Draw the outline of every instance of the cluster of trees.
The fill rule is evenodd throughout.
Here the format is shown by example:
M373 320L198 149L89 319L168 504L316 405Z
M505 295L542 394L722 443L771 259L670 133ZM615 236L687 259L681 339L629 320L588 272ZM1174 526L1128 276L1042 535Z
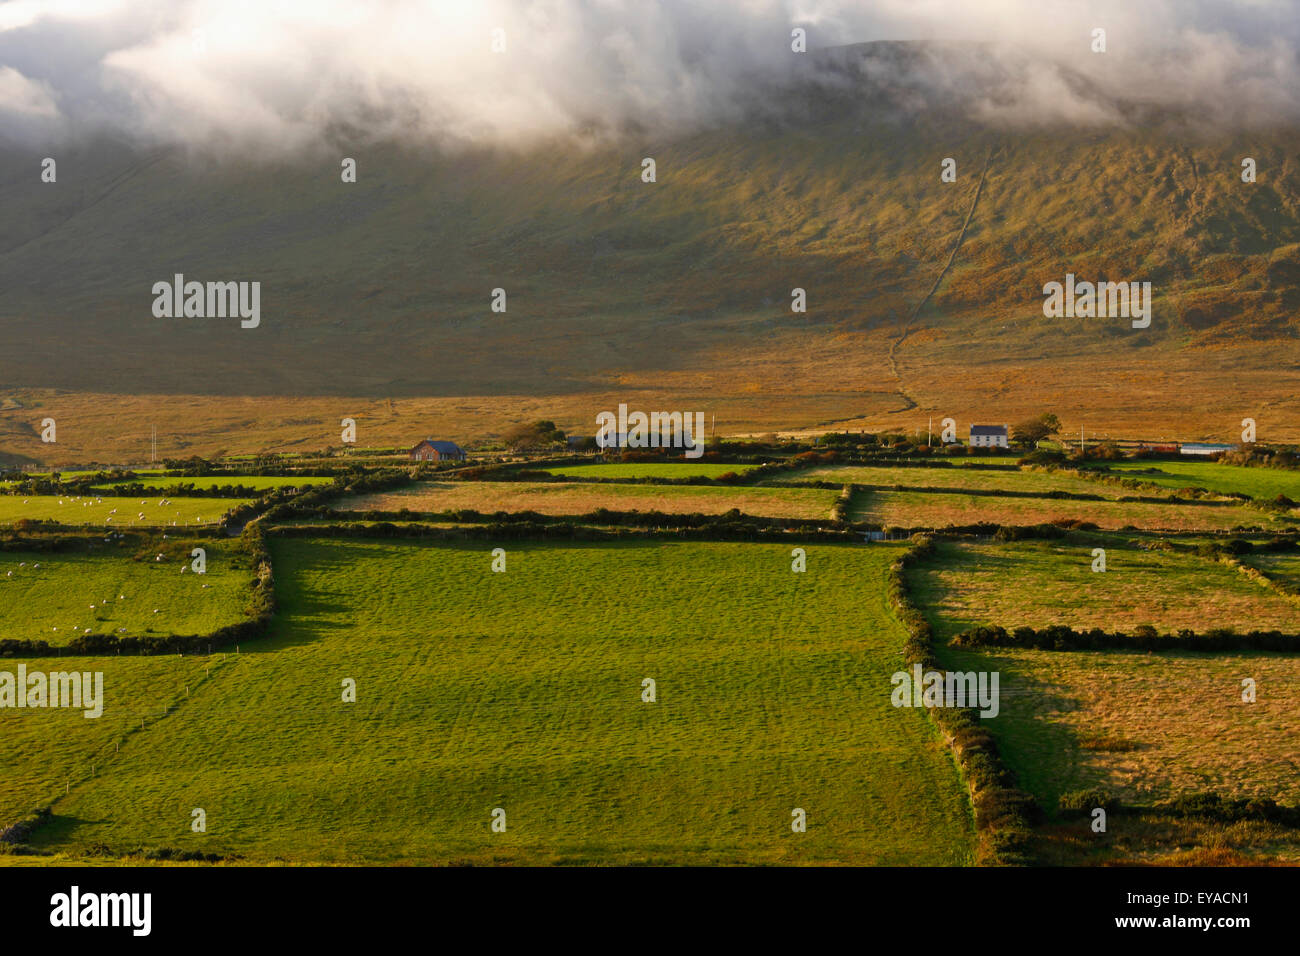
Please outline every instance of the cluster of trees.
M565 433L557 427L552 420L539 420L531 423L521 423L510 427L502 436L503 443L514 452L528 449L547 448L566 443ZM596 443L592 438L592 447Z
M1029 419L1013 426L1011 439L1017 443L1027 447L1033 447L1039 442L1060 433L1061 424L1057 416L1053 413L1044 413L1036 417Z

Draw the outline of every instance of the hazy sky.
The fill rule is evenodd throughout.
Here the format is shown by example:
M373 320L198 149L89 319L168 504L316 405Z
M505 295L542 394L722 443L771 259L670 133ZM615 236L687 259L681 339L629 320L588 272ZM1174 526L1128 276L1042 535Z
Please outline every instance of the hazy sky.
M706 124L736 114L757 76L777 85L816 58L816 48L872 40L924 39L966 42L970 48L932 59L908 82L991 123L1119 123L1122 102L1172 106L1211 121L1251 124L1300 120L1299 0L882 0L854 3L841 0L390 0L0 0L0 136L44 142L104 127L142 138L207 146L298 148L343 125L360 135L482 142L516 141L578 129L616 131L632 123L655 130ZM810 60L796 62L789 32L797 25L807 30ZM1091 53L1091 31L1106 28L1108 52ZM504 30L505 52L492 52L493 30Z

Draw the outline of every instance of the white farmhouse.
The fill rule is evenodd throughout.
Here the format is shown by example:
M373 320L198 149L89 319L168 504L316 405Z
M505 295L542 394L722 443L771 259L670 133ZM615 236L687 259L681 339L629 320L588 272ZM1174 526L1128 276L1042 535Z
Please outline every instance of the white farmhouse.
M1008 438L1008 427L1004 425L970 425L970 447L996 447L1005 448L1009 447Z

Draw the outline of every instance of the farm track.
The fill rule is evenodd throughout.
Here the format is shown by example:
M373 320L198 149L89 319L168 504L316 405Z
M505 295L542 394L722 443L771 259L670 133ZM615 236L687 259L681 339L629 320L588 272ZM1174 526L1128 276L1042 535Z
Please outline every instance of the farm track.
M890 371L899 384L897 391L907 404L897 411L904 412L916 408L919 404L904 390L897 358L898 350L911 333L913 323L922 310L928 303L952 267L966 235L981 196L991 161L993 150L990 146L987 151L982 171L964 221L953 245L946 263L926 293L913 309L906 321L898 337L891 344L888 355Z

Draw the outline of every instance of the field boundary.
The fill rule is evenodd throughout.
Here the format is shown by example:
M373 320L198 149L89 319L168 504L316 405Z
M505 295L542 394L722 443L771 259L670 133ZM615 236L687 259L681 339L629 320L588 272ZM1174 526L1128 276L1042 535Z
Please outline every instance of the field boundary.
M1021 626L1010 630L998 625L981 625L958 632L950 639L949 646L967 649L998 647L1058 651L1101 651L1116 650L1220 652L1247 651L1264 651L1276 653L1300 653L1300 635L1274 631L1238 632L1231 628L1214 628L1199 632L1186 629L1162 635L1153 627L1148 630L1140 628L1133 632L1106 631L1100 628L1077 630L1067 625L1050 625L1040 628Z
M928 712L952 752L968 787L978 835L978 862L987 865L1024 865L1031 862L1027 850L1032 837L1031 824L1042 812L1030 795L1016 787L1015 775L1005 766L991 732L982 725L974 708L929 707ZM946 672L933 653L933 630L919 607L911 599L905 575L911 565L933 553L934 537L917 536L910 547L890 567L887 589L888 603L908 634L904 647L904 662L909 666L919 665L926 671Z
M265 536L258 524L253 523L244 528L240 544L250 559L253 575L249 585L249 604L245 611L248 619L226 625L206 634L192 635L157 635L120 637L114 634L97 634L78 636L65 645L50 645L47 641L0 639L0 657L32 657L101 656L133 652L138 655L208 653L213 649L257 639L266 633L274 617L275 607L274 580L270 555L265 543Z

